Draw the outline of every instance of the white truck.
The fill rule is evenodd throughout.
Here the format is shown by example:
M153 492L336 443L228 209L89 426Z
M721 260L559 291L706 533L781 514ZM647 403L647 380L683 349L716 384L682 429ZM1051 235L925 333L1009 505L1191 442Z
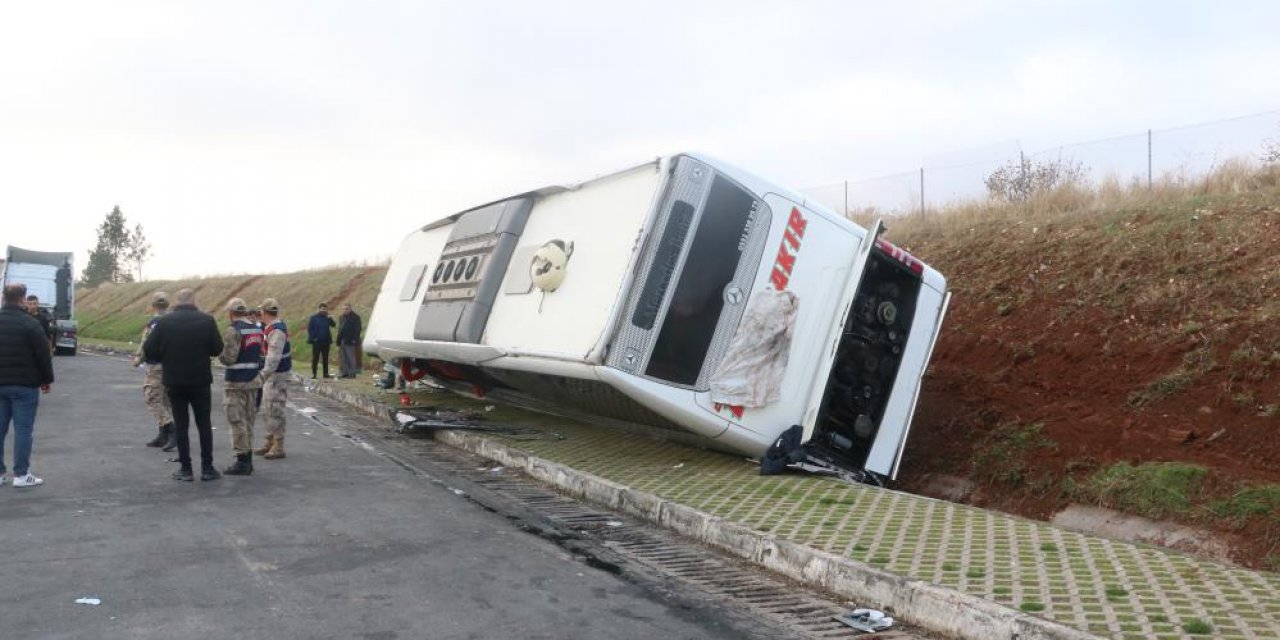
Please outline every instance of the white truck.
M923 376L949 300L945 279L926 264L879 238L880 222L870 232L801 195L716 160L697 154L678 154L574 185L545 187L456 213L412 231L401 243L382 285L366 334L364 350L400 367L407 379L425 376L458 391L603 423L654 428L719 449L762 458L762 471L778 469L777 461L815 464L876 481L896 476Z
M69 252L43 252L8 246L6 252L0 279L6 287L9 283L21 283L26 286L28 294L37 296L41 307L52 316L55 331L54 340L55 353L75 355L78 347L77 324L74 318L74 283L73 254Z

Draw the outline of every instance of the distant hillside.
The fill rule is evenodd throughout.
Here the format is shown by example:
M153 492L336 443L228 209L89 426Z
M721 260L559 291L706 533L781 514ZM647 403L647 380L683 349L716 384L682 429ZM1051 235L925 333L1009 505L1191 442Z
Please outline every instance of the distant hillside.
M337 267L292 273L260 276L245 275L158 281L101 286L77 291L76 310L83 338L136 342L149 315L148 307L151 294L159 289L172 294L184 286L197 289L197 306L217 317L225 326L223 307L231 297L240 297L255 306L268 297L275 297L283 306L282 314L293 332L301 333L302 325L320 302L327 302L336 317L340 303L349 303L367 322L387 268L383 266L369 267ZM298 363L309 363L310 351L304 340L294 340Z

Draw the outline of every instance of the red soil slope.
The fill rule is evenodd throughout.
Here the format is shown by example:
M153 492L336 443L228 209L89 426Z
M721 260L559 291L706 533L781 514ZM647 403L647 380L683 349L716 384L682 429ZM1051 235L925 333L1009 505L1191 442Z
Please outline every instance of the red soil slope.
M947 275L956 294L926 380L900 479L904 489L925 492L929 474L963 475L978 482L970 502L1044 519L1073 501L1089 501L1078 490L1092 475L1117 462L1177 461L1209 467L1203 500L1228 496L1243 486L1280 484L1280 237L1280 200L1274 192L1139 211L1035 222L999 221L963 227L944 224L912 230L902 242ZM1280 535L1277 516L1226 521L1195 508L1177 519L1220 531L1238 547L1237 560L1262 567L1275 561ZM1011 445L999 435L1042 424L1032 446Z

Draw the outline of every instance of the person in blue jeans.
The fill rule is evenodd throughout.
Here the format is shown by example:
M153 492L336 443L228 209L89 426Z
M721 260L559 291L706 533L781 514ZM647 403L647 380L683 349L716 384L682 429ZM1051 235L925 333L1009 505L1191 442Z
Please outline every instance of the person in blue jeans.
M4 463L4 447L11 423L14 431L13 486L21 488L41 485L44 481L30 472L30 459L33 446L35 418L41 393L48 393L54 380L49 344L38 320L31 316L24 307L26 288L24 284L10 284L3 289L3 305L0 309L0 486L8 480Z

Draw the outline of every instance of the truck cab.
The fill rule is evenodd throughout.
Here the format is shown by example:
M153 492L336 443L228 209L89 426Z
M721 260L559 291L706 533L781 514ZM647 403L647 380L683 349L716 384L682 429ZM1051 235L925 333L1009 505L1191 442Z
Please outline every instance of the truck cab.
M35 295L39 299L41 309L50 314L54 330L53 343L55 353L75 355L78 350L78 327L74 317L74 305L73 252L49 252L28 250L8 245L0 277L3 284L22 283L27 287L28 295Z

